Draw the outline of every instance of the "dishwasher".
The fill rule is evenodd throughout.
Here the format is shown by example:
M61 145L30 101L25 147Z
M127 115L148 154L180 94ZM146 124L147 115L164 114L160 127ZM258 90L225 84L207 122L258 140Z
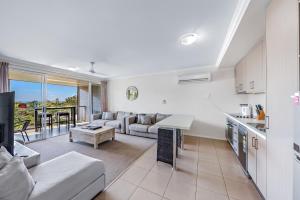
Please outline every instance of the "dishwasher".
M248 174L247 171L248 171L247 167L248 169L248 129L241 125L239 125L238 130L238 158L242 166L245 173Z

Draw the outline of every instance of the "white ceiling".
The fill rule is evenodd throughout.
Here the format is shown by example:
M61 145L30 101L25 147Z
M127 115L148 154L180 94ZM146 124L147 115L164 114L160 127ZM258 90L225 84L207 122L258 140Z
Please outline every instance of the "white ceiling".
M112 76L127 76L173 70L180 70L193 67L210 66L215 64L222 47L231 21L239 1L245 0L109 0L53 0L49 1L33 0L20 1L0 0L0 54L11 57L41 64L64 68L73 67L79 67L79 72L88 73L89 61L96 61L96 71ZM190 32L196 32L203 36L203 40L191 46L181 46L178 40L181 35Z
M248 53L257 43L259 41L265 36L266 30L266 10L270 0L252 0L249 4L247 10L244 15L226 52L219 67L232 67Z

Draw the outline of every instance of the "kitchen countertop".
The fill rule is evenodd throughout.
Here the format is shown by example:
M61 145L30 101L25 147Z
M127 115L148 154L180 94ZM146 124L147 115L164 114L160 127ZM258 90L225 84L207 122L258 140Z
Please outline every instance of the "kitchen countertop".
M231 114L225 113L224 112L225 116L226 116L232 120L244 126L245 127L249 130L255 133L260 137L264 139L266 139L266 132L262 131L258 129L253 126L252 126L248 123L259 124L265 124L265 120L260 120L248 118L238 118Z
M158 125L159 127L174 128L184 130L190 130L192 123L194 119L194 117L190 115L173 115L169 117L155 124Z

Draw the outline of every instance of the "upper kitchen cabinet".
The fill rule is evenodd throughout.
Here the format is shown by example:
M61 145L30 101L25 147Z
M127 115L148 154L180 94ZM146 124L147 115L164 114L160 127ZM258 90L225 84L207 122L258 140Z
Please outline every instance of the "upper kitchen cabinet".
M246 60L241 60L237 65L235 69L235 79L236 89L237 93L246 93L246 87L247 83L246 74L246 69L247 65Z
M264 93L266 89L266 49L265 40L263 40L256 45L236 66L235 70L236 88L236 92L239 93Z

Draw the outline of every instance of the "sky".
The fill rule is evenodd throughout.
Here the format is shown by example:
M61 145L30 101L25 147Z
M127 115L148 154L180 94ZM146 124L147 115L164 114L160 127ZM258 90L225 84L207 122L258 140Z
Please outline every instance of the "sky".
M10 83L11 91L15 91L16 101L23 102L27 102L37 100L37 101L41 101L41 83L26 82L22 81L11 80ZM56 85L52 84L47 84L47 91L48 89L47 99L52 101L58 98L60 102L61 101L65 100L65 98L73 96L77 94L77 87L71 86Z

